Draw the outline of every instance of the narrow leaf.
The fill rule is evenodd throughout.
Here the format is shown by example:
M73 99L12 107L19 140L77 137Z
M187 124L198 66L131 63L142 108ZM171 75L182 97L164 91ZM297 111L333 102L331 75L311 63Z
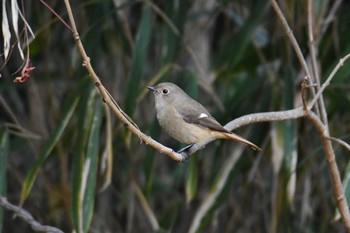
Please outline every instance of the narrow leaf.
M73 226L76 233L83 233L84 217L83 213L84 195L84 191L85 191L83 179L84 169L87 165L85 160L86 156L86 148L89 142L90 132L93 120L94 113L95 109L96 95L96 90L89 85L90 91L85 91L78 109L79 115L78 138L76 143L77 147L73 160L73 164L72 168L73 170L72 193L71 206Z
M131 115L134 111L135 108L139 85L142 77L144 68L148 61L146 60L152 28L152 11L149 5L147 3L144 8L142 16L136 38L135 46L133 51L131 64L130 71L128 78L126 93L125 100L125 112Z
M12 23L15 35L17 39L17 45L20 55L23 61L24 58L24 55L22 50L21 45L19 38L18 31L18 21L19 9L18 5L17 0L11 0L11 5L12 19Z
M105 111L105 117L106 125L105 123L106 131L106 143L103 154L102 155L100 165L100 172L102 173L103 179L101 187L99 191L101 192L107 188L111 182L112 173L113 155L113 148L112 144L113 140L112 133L112 124L110 112L109 108L105 105L104 107Z
M86 166L84 168L83 182L82 183L85 188L84 191L83 216L83 222L84 220L83 226L84 232L88 232L92 217L93 213L94 201L96 181L97 170L98 164L98 157L100 130L103 116L102 105L101 101L97 101L92 122L89 140L86 153L87 154L87 158L85 162Z
M49 139L45 144L42 149L37 159L34 164L29 171L25 179L22 187L20 201L20 205L22 205L27 197L29 193L36 178L38 172L40 168L46 159L50 154L57 143L60 139L70 120L76 108L77 104L79 100L79 95L70 102L66 110L65 110L60 118L61 119L56 128Z

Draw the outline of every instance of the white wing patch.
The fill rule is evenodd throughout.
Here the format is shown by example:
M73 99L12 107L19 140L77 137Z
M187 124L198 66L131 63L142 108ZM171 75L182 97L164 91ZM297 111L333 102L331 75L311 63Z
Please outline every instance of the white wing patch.
M207 114L203 113L202 112L198 118L207 118L209 116Z

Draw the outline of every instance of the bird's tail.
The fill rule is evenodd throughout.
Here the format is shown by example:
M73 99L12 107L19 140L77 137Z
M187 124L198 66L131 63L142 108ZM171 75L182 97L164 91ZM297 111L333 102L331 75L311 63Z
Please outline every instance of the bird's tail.
M224 138L231 140L237 141L246 145L247 145L254 150L259 151L261 151L261 148L260 148L251 142L243 138L236 134L232 133L224 133L226 137Z

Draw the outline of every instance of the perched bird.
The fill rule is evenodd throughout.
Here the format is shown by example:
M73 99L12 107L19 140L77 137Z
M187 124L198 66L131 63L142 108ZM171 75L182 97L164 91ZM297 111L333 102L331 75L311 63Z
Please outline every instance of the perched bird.
M181 88L174 84L169 82L166 82L157 84L158 85L146 87L154 93L157 118L161 127L172 137L181 142L190 145L184 149L187 149L195 143L199 143L211 138L233 140L250 146L252 149L260 151L261 149L257 146L249 141L227 130L199 103L186 94Z

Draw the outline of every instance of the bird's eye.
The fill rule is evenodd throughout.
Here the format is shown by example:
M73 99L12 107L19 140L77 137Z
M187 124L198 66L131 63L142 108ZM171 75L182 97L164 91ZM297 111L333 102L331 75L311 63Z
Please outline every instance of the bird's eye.
M169 90L167 89L163 89L162 92L164 94L168 94L169 92Z

